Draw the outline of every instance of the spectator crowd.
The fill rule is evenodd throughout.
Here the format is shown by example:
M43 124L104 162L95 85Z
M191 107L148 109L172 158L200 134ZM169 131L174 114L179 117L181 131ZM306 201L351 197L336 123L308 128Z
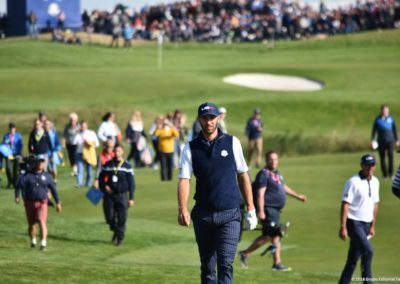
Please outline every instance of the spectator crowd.
M262 0L191 0L145 7L136 13L122 5L117 5L112 13L96 10L89 14L86 10L82 16L84 29L98 33L110 34L128 39L134 38L141 39L155 39L162 35L166 41L189 41L189 40L225 43L236 42L255 42L279 39L299 39L322 35L331 35L400 27L400 0L374 0L358 1L346 8L328 9L322 0L317 10L308 5L300 5L298 1Z
M329 9L325 3L321 1L318 9L306 4L301 4L295 0L188 0L142 7L138 12L120 4L116 6L112 12L97 10L90 12L84 11L82 15L82 30L89 33L95 33L111 35L113 39L111 46L118 46L118 39L123 38L125 47L130 47L132 39L139 39L152 40L162 37L164 41L192 41L226 43L237 42L272 42L276 40L291 40L375 30L400 28L400 0L358 0L349 6ZM62 11L58 17L57 26L52 31L54 42L80 43L80 39L64 25L65 16ZM28 31L32 38L36 38L38 31L36 25L37 19L31 10L27 16ZM0 38L4 38L7 31L7 14L0 15Z
M45 162L45 168L52 175L53 179L57 181L58 172L57 168L61 165L65 165L67 159L71 168L71 176L75 176L77 188L94 186L99 187L98 179L102 168L113 156L113 149L118 145L125 144L130 148L125 158L136 168L149 167L155 169L160 169L161 181L172 181L173 170L178 167L181 152L185 144L201 131L195 122L192 130L187 125L187 115L177 108L174 112L156 116L149 129L145 129L141 111L134 111L125 128L120 128L116 121L116 115L108 111L103 117L96 131L92 131L88 121L80 119L77 113L70 113L68 121L63 128L58 130L51 120L42 111L34 121L32 130L29 134L27 146L27 156L42 157ZM24 146L22 136L17 130L17 125L11 121L0 145L0 169L6 172L8 188L15 187L18 178L20 165L23 161ZM226 126L222 118L220 127L226 133ZM220 112L225 116L226 108L221 108Z

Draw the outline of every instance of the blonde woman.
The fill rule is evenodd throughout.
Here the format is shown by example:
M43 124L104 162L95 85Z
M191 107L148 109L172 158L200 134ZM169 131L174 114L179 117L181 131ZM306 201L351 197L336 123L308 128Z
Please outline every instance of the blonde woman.
M68 157L72 171L72 175L76 175L77 174L76 153L77 146L74 141L75 141L76 136L79 132L80 130L80 126L78 122L78 116L75 112L69 114L69 121L67 125L65 127L63 133L62 146L67 149Z
M147 138L145 133L142 119L140 111L135 111L132 115L130 120L127 125L125 133L126 137L126 142L131 145L131 149L127 159L128 161L132 159L134 160L135 166L136 167L141 167L142 165L140 159L140 150L138 147L139 141L142 137Z

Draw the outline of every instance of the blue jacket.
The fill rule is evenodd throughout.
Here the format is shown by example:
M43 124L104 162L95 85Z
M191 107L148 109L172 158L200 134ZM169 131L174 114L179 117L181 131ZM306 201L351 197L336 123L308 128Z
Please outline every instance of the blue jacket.
M389 115L388 117L384 118L380 115L375 119L373 126L371 136L371 140L374 140L375 135L377 132L377 139L379 143L388 142L394 142L398 140L396 125L394 120L392 116Z
M22 137L20 133L18 132L16 132L14 138L13 143L11 143L10 134L11 133L7 133L3 136L3 140L2 143L8 145L12 150L12 152L14 156L18 155L22 155L23 143Z
M16 199L20 195L20 191L22 191L22 195L24 200L40 201L48 199L48 190L49 188L57 204L60 202L58 193L56 189L56 186L51 176L48 172L42 172L38 173L36 172L34 173L28 173L20 177L17 183L15 194Z
M247 123L245 132L248 138L248 139L253 140L262 137L262 129L261 131L258 129L263 127L263 125L262 121L253 117L250 117Z
M106 163L102 169L100 173L99 180L99 185L104 194L108 194L105 189L107 184L112 190L112 194L116 194L129 193L129 199L134 201L135 186L135 182L133 170L129 162L124 161L121 166L119 161L114 158L114 159Z

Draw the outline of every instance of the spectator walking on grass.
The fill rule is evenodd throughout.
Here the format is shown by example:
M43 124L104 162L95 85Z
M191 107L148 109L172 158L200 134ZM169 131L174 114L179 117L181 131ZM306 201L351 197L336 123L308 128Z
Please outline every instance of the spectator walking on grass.
M258 225L253 202L251 186L247 167L239 140L218 130L219 113L217 106L211 103L204 103L198 107L198 119L201 125L202 131L197 138L186 144L182 154L178 187L178 223L183 226L189 226L192 218L201 262L201 283L233 283L233 264L240 233L241 215L240 211L241 193L247 206L246 225L247 229L253 229ZM190 215L187 205L190 194L190 181L193 173L196 178L196 191L194 197L196 203Z
M53 126L53 124L50 120L46 120L45 123L45 129L48 133L52 148L52 152L47 153L51 159L49 159L48 169L47 169L52 176L54 180L54 182L57 182L57 177L58 175L57 168L61 163L61 158L60 154L62 149L58 135L56 131Z
M263 124L261 120L261 111L258 107L254 112L253 116L248 120L245 131L246 135L248 139L248 158L247 160L250 167L253 154L256 153L256 168L260 167L262 157L263 139L262 134L263 128Z
M118 126L115 121L115 114L111 112L107 112L103 117L102 123L100 125L97 133L100 141L104 142L108 140L111 140L116 144L121 142L122 138L121 132Z
M131 159L134 161L135 167L141 167L142 165L140 159L140 152L138 147L139 145L140 139L143 139L147 137L145 132L141 114L139 111L135 111L132 115L130 120L127 125L125 133L126 141L131 147L130 152L127 159L129 162Z
M106 163L114 158L114 148L115 146L113 141L111 140L107 140L107 141L103 143L102 151L101 152L98 157L98 161L94 185L97 188L99 188L99 180L98 180L100 173L102 169Z
M155 130L154 134L158 139L158 147L160 156L160 160L161 180L164 181L168 181L172 180L172 176L174 165L173 160L174 154L175 140L180 136L178 131L171 122L171 121L165 118L161 126Z
M127 48L131 48L132 46L132 41L135 30L132 27L130 23L125 23L122 32L124 40L124 47Z
M364 280L363 283L372 283L372 274L371 267L373 255L373 248L369 240L375 236L375 227L379 203L379 180L373 175L375 171L376 166L375 158L371 155L365 155L360 159L361 171L349 179L346 183L343 191L341 208L339 237L345 241L349 236L350 240L350 245L346 263L341 275L339 282L341 284L346 284L351 283L354 271L361 256L361 276Z
M38 37L37 21L38 19L36 14L34 11L30 11L27 18L28 23L28 27L29 35L31 38L32 39L37 39Z
M69 117L69 121L67 125L65 127L63 133L63 139L62 141L63 147L67 149L68 158L70 162L70 164L72 171L71 175L75 176L77 175L76 152L77 148L76 139L75 139L78 134L80 130L80 125L78 121L78 115L75 113L70 113Z
M399 142L396 126L394 119L390 114L390 111L388 105L381 105L381 113L376 118L373 125L371 136L371 145L374 149L374 143L376 143L375 136L377 135L378 150L380 158L382 174L384 178L392 178L393 174L394 152L395 146L400 146L400 140ZM386 157L388 157L388 165L386 162Z
M123 242L125 235L127 216L128 218L128 207L134 207L135 180L133 170L129 163L123 159L123 149L122 145L117 145L114 150L114 158L105 164L100 174L99 180L100 184L100 188L107 197L109 201L106 205L106 219L113 234L112 241L116 246L120 246Z
M76 156L78 170L77 175L77 187L79 188L84 186L91 187L93 182L93 178L92 173L93 169L97 164L96 148L99 146L99 142L96 133L88 128L88 124L85 120L81 122L81 130L75 138L75 141L77 145L77 158ZM84 172L84 168L86 171L86 175L85 184L83 179Z
M153 168L157 170L158 166L157 164L160 160L160 153L158 145L159 144L158 137L154 134L156 130L157 129L162 127L162 125L164 118L164 117L160 115L156 117L149 131L150 136L151 134L153 148L155 153L153 161Z
M40 248L42 251L46 249L47 245L47 221L49 197L49 189L56 202L56 209L59 214L62 210L61 203L55 184L50 174L46 172L46 159L43 154L36 156L36 161L34 169L30 172L20 177L15 192L15 201L18 205L20 201L20 193L22 190L22 195L24 202L26 215L28 223L28 232L31 242L31 248L35 248L37 244L36 235L36 223L38 223L40 228L40 235L41 239Z
M94 183L94 187L99 190L99 180L100 174L103 168L107 162L111 161L114 157L114 144L112 140L107 141L103 143L103 148L98 158L98 162L95 180ZM112 200L110 200L109 195L105 194L103 197L103 211L106 222L108 225L107 214L107 210L109 207L108 203Z
M22 156L23 144L22 135L17 131L16 124L12 123L9 123L9 132L3 136L2 144L8 146L11 150L12 156L5 157L6 163L7 187L8 188L15 187L16 185L18 175L17 170L18 172L18 162L21 160ZM0 160L2 157L0 153Z
M31 132L29 136L28 151L31 154L38 156L40 155L44 157L45 163L45 170L47 170L49 162L49 153L53 153L53 150L49 135L47 131L44 128L42 121L38 119L37 118L34 122L34 128Z
M218 110L220 114L220 120L218 126L222 133L226 134L227 133L227 129L225 120L227 111L225 107L220 107Z
M173 123L174 127L178 130L179 134L179 137L175 139L174 148L174 164L175 168L178 168L180 158L181 154L181 150L182 150L187 141L188 132L189 132L187 127L186 126L186 116L181 110L177 109L176 109L173 116Z
M239 252L240 259L242 267L248 269L248 256L270 240L271 244L268 248L273 257L273 264L272 269L278 271L288 271L292 269L281 263L281 241L282 235L280 219L281 211L284 207L286 203L286 194L302 202L307 202L306 196L299 194L285 184L284 180L278 169L278 154L274 151L270 151L266 153L266 167L259 171L253 184L253 189L254 199L256 203L257 213L259 219L262 225L262 235L257 238L246 250Z

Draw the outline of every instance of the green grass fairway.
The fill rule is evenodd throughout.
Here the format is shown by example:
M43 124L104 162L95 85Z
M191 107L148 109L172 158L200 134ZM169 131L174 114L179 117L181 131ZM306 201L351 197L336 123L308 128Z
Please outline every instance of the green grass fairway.
M158 171L148 170L136 170L137 185L136 206L129 213L126 241L122 247L116 248L110 242L111 234L103 221L101 206L94 207L84 198L85 190L74 189L72 179L64 169L60 181L60 193L65 208L61 215L56 215L54 210L50 208L48 249L45 253L29 248L29 240L26 234L26 223L22 204L18 206L13 203L13 192L9 190L1 190L0 199L2 220L0 224L0 283L44 283L55 283L123 283L127 281L131 283L199 283L199 261L192 228L184 228L177 225L176 182L160 183ZM309 201L306 205L289 198L282 220L290 220L292 224L288 237L283 240L283 262L293 267L293 272L281 273L271 271L271 257L260 257L261 249L250 258L250 269L242 270L238 261L234 262L236 283L333 283L337 281L345 260L348 244L338 239L340 197L345 180L358 170L358 161L360 154L348 154L285 158L281 160L281 169L289 185L308 196ZM374 276L399 276L397 263L398 225L398 211L399 201L391 194L389 181L383 179L381 189L381 207L377 224L377 235L373 242L375 253L373 265ZM259 232L246 232L238 248L243 249L257 236ZM359 268L354 276L359 276ZM256 175L254 169L251 174Z
M270 50L260 44L227 45L189 44L166 45L163 54L163 67L160 71L157 66L157 47L151 44L138 46L129 51L103 47L69 46L43 42L8 40L0 43L0 129L4 129L10 118L26 130L31 127L32 121L39 110L44 110L54 119L59 129L65 124L68 112L75 110L96 128L100 122L100 117L108 110L116 111L119 124L124 127L134 109L142 110L148 127L155 116L179 108L188 113L190 125L194 119L197 106L206 100L211 100L228 108L228 130L242 139L245 122L255 107L261 107L266 128L267 146L286 153L309 153L338 152L365 149L368 145L371 125L382 103L390 104L394 115L398 117L400 105L399 95L400 53L400 31L389 31L337 37L322 41L296 42L279 42L276 49ZM326 83L326 88L318 92L297 92L293 93L260 91L224 84L221 79L226 75L245 72L265 72L296 75L320 80Z
M38 111L45 111L61 132L70 111L75 111L97 129L102 115L107 111L116 111L118 124L124 129L132 111L142 110L147 130L155 116L179 108L188 114L190 127L195 117L197 106L207 99L228 108L227 124L229 132L237 136L245 144L243 133L246 121L255 107L261 107L265 128L265 149L274 148L281 154L280 168L287 181L295 190L308 196L309 202L305 204L289 199L282 218L292 222L288 237L283 240L283 262L294 269L288 273L271 272L271 257L260 257L261 249L251 257L249 270L242 270L235 261L235 283L336 283L345 261L348 244L338 239L340 198L345 181L358 171L359 157L368 149L370 129L382 103L388 103L396 120L400 124L400 30L335 37L324 41L279 42L273 51L260 44L220 45L190 43L166 45L163 51L163 68L157 68L157 47L152 44L140 45L129 51L98 46L69 46L23 39L0 40L0 135L4 132L9 121L15 121L25 137ZM13 191L0 189L0 283L199 283L199 260L192 227L184 228L177 225L176 181L161 184L158 171L143 168L136 171L137 190L135 207L130 210L126 240L123 246L116 248L111 243L111 234L104 222L101 206L93 206L85 198L86 190L76 190L68 168L60 168L59 188L64 210L59 216L50 208L48 251L30 250L23 205L14 205ZM375 277L400 277L398 265L399 221L399 200L392 195L389 180L381 180L381 205L377 223L376 236L372 241L375 250L373 273ZM221 79L226 75L245 72L262 72L297 75L324 81L327 87L320 92L306 93L265 92L224 84ZM243 249L260 233L247 231L238 249ZM354 276L361 275L358 267ZM254 168L251 172L252 179L256 173Z

